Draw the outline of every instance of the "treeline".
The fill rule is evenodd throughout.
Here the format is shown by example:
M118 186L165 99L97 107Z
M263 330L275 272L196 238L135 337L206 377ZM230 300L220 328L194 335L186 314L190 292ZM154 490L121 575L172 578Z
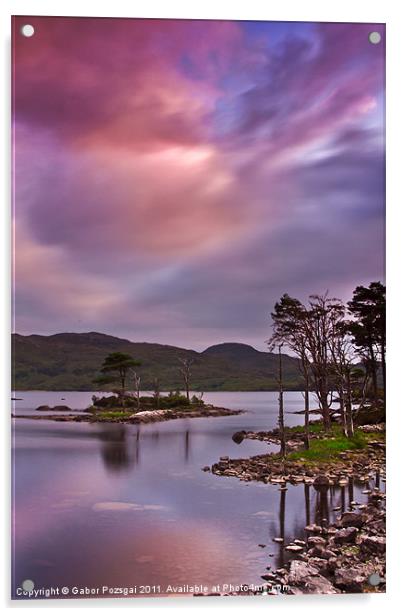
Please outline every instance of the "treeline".
M385 366L386 343L385 314L385 286L380 282L373 282L367 287L357 286L351 300L345 304L338 299L323 295L311 295L306 305L285 293L272 311L273 334L268 342L271 349L277 349L281 357L283 348L289 349L298 359L304 385L305 447L309 449L309 430L310 390L315 393L323 419L324 428L327 432L331 427L332 404L336 400L344 432L348 438L354 435L354 416L367 402L378 407L385 406L386 371ZM286 446L285 439L282 371L280 359L278 380L279 398L279 428L281 436L281 451L284 456ZM382 377L382 389L378 383L378 373L380 369Z
M94 379L94 384L100 387L110 387L112 392L118 396L109 400L112 405L118 404L123 407L134 404L139 411L141 403L149 403L150 397L141 397L141 377L135 368L141 366L141 362L133 358L129 353L113 352L106 356L100 369L100 375ZM157 408L169 405L179 406L185 404L202 404L203 393L190 398L190 388L192 359L177 356L177 369L183 381L185 396L179 391L171 392L166 396L162 397L159 377L153 380L153 394L152 398ZM93 404L104 406L108 399L102 400L93 395Z

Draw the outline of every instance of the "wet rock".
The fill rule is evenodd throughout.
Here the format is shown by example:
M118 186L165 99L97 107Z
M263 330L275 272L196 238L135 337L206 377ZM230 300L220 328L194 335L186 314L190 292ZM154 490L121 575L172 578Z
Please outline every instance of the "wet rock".
M371 554L381 555L385 553L386 549L386 540L384 536L376 536L362 535L360 538L360 544L362 551Z
M329 478L325 475L317 475L317 477L315 478L313 483L314 487L329 487L330 483L330 482Z
M312 525L307 525L304 529L305 531L317 534L320 534L322 531L322 527L315 524L310 524Z
M316 568L320 574L321 575L325 575L328 573L329 569L329 561L318 557L313 557L308 560L309 565L310 565Z
M237 444L243 443L242 442L246 436L247 433L244 431L240 431L233 434L232 439L232 440Z
M363 513L351 512L346 512L341 516L340 523L343 528L348 527L355 527L359 529L366 523L368 519L367 515Z
M333 537L334 543L340 545L348 543L352 543L355 541L357 534L357 528L353 527L347 527L338 531Z
M329 549L325 549L324 546L318 545L310 549L308 553L309 557L316 557L327 560L336 557L336 553L333 551Z
M285 547L285 550L289 552L296 553L302 552L304 548L302 546L298 545L291 544Z
M307 594L338 594L339 592L329 580L323 576L318 575L310 578L306 582L305 586L305 590Z
M334 580L335 585L341 589L350 592L362 592L364 586L367 582L368 577L373 568L368 565L355 566L357 567L340 568L335 571Z
M284 539L279 537L275 538L273 538L273 541L277 543L283 543L284 541Z
M288 580L289 583L297 585L304 582L307 578L313 575L318 575L319 573L318 569L307 563L305 561L293 560L290 565Z
M211 470L212 469L208 466L205 466L201 469L205 472L210 472Z
M290 565L290 569L288 578L288 582L290 585L300 589L305 594L336 594L338 591L329 580L319 574L319 569L306 562L293 560Z
M315 546L320 545L322 546L326 544L326 540L325 539L321 537L313 536L314 537L309 537L307 541L308 546L311 548Z

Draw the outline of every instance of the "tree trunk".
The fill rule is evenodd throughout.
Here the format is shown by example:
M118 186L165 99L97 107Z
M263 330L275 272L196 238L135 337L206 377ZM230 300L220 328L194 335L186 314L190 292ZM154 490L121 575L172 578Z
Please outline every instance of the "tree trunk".
M351 439L354 435L353 417L352 400L351 381L350 377L350 373L348 370L347 375L347 388L346 411L346 417L347 437Z
M329 432L331 428L330 410L328 404L327 395L325 394L321 399L322 411L323 419L324 431Z
M305 414L304 412L305 428L304 441L305 449L308 450L309 448L310 443L309 430L309 396L308 379L306 379L306 387L304 395L305 403Z
M347 436L347 425L345 407L344 394L342 390L343 388L338 392L339 394L340 413L341 417L342 425L344 436Z
M283 389L282 364L282 355L280 347L279 350L279 405L279 412L278 421L280 440L280 453L283 458L286 454L286 442L285 438L284 417Z
M385 406L386 398L386 372L385 351L385 347L384 340L382 340L381 343L381 365L382 369L383 385L383 396L384 404Z
M373 344L370 341L369 348L371 370L373 389L373 396L376 402L378 399L378 395L377 372L377 364L375 356Z

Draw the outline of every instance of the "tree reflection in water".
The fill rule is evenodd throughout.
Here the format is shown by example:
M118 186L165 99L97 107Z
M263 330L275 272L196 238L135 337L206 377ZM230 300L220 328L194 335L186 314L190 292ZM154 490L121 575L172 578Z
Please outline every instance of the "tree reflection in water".
M140 438L140 432L138 428L134 442L134 447L131 447L132 443L132 439L128 439L126 426L120 424L113 426L101 427L101 431L98 434L101 444L101 454L105 467L112 472L117 472L131 468L136 465L139 466Z

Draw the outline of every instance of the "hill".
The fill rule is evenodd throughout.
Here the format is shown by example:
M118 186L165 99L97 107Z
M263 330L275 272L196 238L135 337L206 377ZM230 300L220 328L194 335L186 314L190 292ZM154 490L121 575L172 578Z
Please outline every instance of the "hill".
M155 377L159 377L162 390L182 388L182 382L178 368L178 357L192 358L192 389L199 391L244 391L277 390L276 380L278 365L278 355L259 351L248 345L237 343L225 343L212 346L200 353L195 351L172 346L149 343L139 343L96 332L89 333L63 333L47 336L13 334L13 389L18 390L95 390L93 381L105 356L109 353L116 351L128 353L141 362L138 372L141 376L141 389L152 389L152 384ZM301 382L296 359L283 355L283 366L285 387L291 390L300 389Z

